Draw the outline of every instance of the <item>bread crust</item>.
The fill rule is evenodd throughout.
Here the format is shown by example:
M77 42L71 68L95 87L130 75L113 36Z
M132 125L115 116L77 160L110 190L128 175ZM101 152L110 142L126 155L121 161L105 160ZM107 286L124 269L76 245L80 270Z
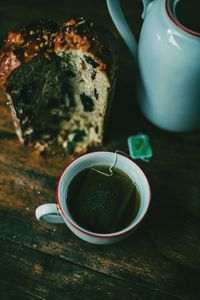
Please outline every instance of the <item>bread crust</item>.
M39 55L43 55L49 62L54 54L59 55L70 50L78 50L84 53L89 54L92 59L88 57L91 61L89 63L94 64L96 69L104 74L110 83L110 87L108 91L108 104L105 108L105 116L110 109L118 65L115 41L110 33L107 33L99 27L95 26L93 22L87 21L83 18L72 19L64 23L60 26L51 20L44 20L36 21L28 25L20 27L13 31L8 33L5 43L0 52L0 88L4 88L6 92L6 83L8 78L16 68L29 62ZM7 91L8 103L10 106L14 125L18 136L21 143L24 143L23 135L14 105L10 96ZM48 144L43 144L37 143L33 146L40 152L48 151ZM104 133L108 117L106 115L104 122L102 136ZM90 147L98 146L94 144L91 143Z
M115 43L112 35L101 31L103 30L95 26L93 22L87 21L83 18L78 19L72 19L69 21L64 23L60 26L56 23L49 19L37 21L22 27L16 30L9 32L3 47L0 52L0 88L5 86L7 79L14 69L18 67L22 64L30 61L39 54L44 54L45 58L51 60L51 53L56 53L63 52L70 49L75 50L79 50L83 52L88 52L92 54L95 60L98 69L106 74L111 83L117 68L116 56L117 58ZM107 34L110 36L105 38Z

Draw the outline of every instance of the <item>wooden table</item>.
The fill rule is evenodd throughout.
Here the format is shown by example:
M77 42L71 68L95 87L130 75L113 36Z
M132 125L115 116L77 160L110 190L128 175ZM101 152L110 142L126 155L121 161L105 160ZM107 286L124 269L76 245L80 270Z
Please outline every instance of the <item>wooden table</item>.
M98 246L87 243L77 238L63 225L50 225L38 222L35 217L35 210L37 206L46 202L55 202L55 191L59 175L69 160L60 157L46 158L40 156L20 144L14 132L9 111L5 104L1 100L0 109L0 250L0 299L56 299L98 299L183 300L200 300L200 219L200 132L177 134L165 132L153 126L142 116L137 107L135 99L135 71L133 59L117 33L108 14L105 1L90 0L84 1L79 0L51 1L41 0L21 1L8 0L0 3L0 31L1 37L16 24L37 17L50 17L58 21L63 21L78 15L86 16L110 28L118 39L120 58L120 72L112 111L110 132L106 147L113 150L117 149L127 152L127 136L141 132L150 136L154 156L149 163L137 161L149 178L152 191L152 202L148 216L140 228L128 239L115 245L107 246ZM139 15L142 9L139 1L126 0L124 5L129 22L137 37L139 37L141 22Z

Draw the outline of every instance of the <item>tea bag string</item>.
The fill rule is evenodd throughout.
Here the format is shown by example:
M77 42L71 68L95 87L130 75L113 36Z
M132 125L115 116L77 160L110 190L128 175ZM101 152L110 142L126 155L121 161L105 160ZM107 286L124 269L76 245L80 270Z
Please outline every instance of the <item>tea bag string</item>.
M117 154L122 154L127 157L129 157L127 154L119 150L116 150L115 153L115 158L113 164L109 167L108 171L109 169L109 174L104 172L100 170L98 170L95 168L90 168L93 170L99 173L108 177L112 176L113 174L113 169L115 166L117 162L117 158L118 158Z
M116 150L115 153L117 153L121 154L126 157L131 159L132 161L133 159L131 156L124 152L120 150ZM142 157L139 159L145 162L149 162L150 160L148 158Z

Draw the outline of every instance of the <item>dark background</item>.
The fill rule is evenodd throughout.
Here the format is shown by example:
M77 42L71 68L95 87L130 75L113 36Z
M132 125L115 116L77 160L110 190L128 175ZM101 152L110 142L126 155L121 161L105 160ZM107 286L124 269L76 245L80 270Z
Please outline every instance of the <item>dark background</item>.
M13 1L7 0L0 3L0 36L2 40L6 32L18 24L37 18L49 17L61 23L72 17L85 16L110 29L117 39L119 50L120 70L114 99L106 148L114 150L118 149L127 152L127 136L141 132L149 135L153 150L153 157L149 163L137 161L148 177L152 192L152 201L149 213L143 225L127 240L116 245L100 247L89 244L77 238L64 226L43 224L36 221L34 214L36 206L46 202L55 202L55 191L58 177L70 158L42 158L29 149L20 145L14 131L9 111L2 98L0 105L0 271L0 299L120 299L163 300L167 299L194 300L199 299L200 257L200 220L200 132L175 134L161 130L148 122L137 108L135 93L137 85L134 60L114 28L104 0L26 1ZM138 40L142 23L140 17L142 10L141 1L126 0L122 2L130 25Z

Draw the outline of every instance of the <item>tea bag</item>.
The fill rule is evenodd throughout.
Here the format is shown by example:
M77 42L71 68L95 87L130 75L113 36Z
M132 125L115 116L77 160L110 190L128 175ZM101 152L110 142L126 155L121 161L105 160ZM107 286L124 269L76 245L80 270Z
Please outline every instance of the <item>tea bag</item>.
M139 134L131 136L128 139L128 147L129 149L130 157L134 159L141 159L147 161L151 158L153 154L152 149L150 144L150 140L148 136L144 134Z
M89 230L100 233L108 233L116 231L121 218L127 206L129 201L135 190L135 186L130 178L118 172L117 173L115 168L111 171L113 172L112 176L104 176L109 172L107 167L97 167L89 169L85 179L81 187L77 204L80 206L78 208L79 214L76 221ZM99 170L100 172L95 171Z

